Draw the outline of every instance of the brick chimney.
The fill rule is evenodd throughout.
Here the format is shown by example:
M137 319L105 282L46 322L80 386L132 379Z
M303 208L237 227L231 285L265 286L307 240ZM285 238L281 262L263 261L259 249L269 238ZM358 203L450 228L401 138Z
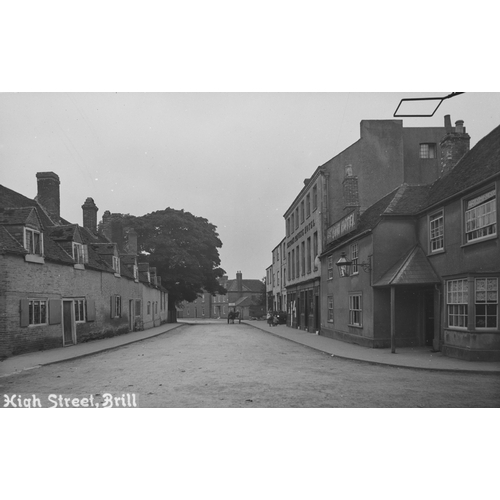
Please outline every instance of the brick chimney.
M107 210L103 213L102 220L100 227L101 231L108 240L111 241L111 214L109 210Z
M242 273L241 271L237 271L236 275L237 285L237 291L240 293L242 293L243 289L242 282Z
M97 232L97 214L98 208L95 204L93 198L88 197L82 206L83 214L83 227L93 232Z
M353 175L352 168L351 164L345 167L345 176L343 182L344 209L356 208L359 207L358 177Z
M38 186L38 190L36 200L47 212L54 222L58 222L60 218L60 183L59 176L52 172L39 172L36 174Z
M445 126L447 133L440 143L441 151L441 171L440 176L442 177L448 174L456 165L460 160L470 149L470 137L466 132L463 119L456 121L454 128L450 126L450 118L448 114L445 118Z

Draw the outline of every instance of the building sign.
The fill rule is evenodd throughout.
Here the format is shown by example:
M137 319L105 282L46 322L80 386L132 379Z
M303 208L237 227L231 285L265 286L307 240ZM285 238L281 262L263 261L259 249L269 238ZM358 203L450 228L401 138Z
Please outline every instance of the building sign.
M289 247L313 228L315 227L315 221L313 220L308 224L291 239L287 242L287 247Z
M357 226L357 222L356 211L352 212L335 223L327 229L326 242L328 244L355 230Z

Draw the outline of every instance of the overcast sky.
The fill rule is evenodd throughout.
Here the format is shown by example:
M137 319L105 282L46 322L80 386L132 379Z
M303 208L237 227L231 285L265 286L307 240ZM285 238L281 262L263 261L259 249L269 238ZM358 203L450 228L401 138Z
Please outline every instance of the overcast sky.
M141 215L169 207L186 210L215 224L223 244L220 253L223 267L231 279L239 269L245 278L261 279L271 261L271 251L284 235L284 213L314 170L357 140L361 119L391 119L401 98L419 96L444 96L450 92L431 92L426 94L404 93L0 93L0 183L31 198L36 196L36 172L53 171L59 175L61 182L61 215L72 222L82 224L82 204L90 195L99 207L98 221L105 210ZM466 93L443 102L434 118L404 119L404 126L442 126L444 114L450 114L452 122L463 119L473 145L500 123L500 93Z

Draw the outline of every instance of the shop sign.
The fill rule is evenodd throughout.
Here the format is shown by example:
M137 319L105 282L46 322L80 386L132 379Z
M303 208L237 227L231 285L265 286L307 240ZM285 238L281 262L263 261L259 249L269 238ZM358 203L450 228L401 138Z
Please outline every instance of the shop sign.
M356 211L352 212L335 223L327 229L326 242L328 244L355 230L357 226L357 222Z

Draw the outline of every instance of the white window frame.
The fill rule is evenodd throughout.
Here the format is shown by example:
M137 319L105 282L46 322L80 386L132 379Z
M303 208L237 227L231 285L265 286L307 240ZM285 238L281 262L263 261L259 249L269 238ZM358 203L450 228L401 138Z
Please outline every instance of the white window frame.
M446 310L447 324L449 328L460 329L467 329L469 322L469 312L468 308L470 291L468 278L460 278L446 281Z
M471 244L493 238L497 237L497 203L496 188L494 187L484 193L467 199L464 204L464 244Z
M444 210L441 210L429 215L428 219L429 237L429 253L438 253L444 251Z
M351 263L352 261L351 270L351 275L355 275L359 274L358 262L359 256L359 248L357 243L355 243L350 246Z
M327 259L328 281L333 279L333 256L329 256Z
M329 295L327 298L327 303L328 313L327 320L329 323L333 323L334 321L334 299L333 295Z
M498 330L498 278L494 277L479 277L475 278L474 287L475 322L475 328L479 330ZM484 307L484 314L478 315L478 307ZM494 325L488 326L488 318L494 318ZM478 320L483 317L485 322L482 326L478 325ZM484 282L484 286L480 285L480 282ZM493 314L488 312L494 310ZM485 300L481 300L483 296Z
M119 275L120 273L120 261L119 257L113 256L112 257L112 266L115 273Z
M48 324L48 299L32 298L28 298L28 326L33 327L44 326ZM35 319L35 302L39 303L38 323ZM42 304L44 304L44 318L42 318ZM44 321L41 320L44 319Z
M76 298L78 299L73 299L74 305L74 311L75 323L85 323L86 321L86 314L85 299L83 298Z
M348 325L350 326L362 328L363 324L362 317L363 308L362 310L362 293L353 293L349 295L349 316Z
M72 242L72 255L73 261L74 259L77 264L84 264L88 263L88 246L77 242Z
M28 252L29 254L44 256L43 233L37 230L30 228L24 227L23 237L24 239L24 247ZM35 247L35 235L38 235L38 248ZM30 233L32 238L28 241L28 233Z

